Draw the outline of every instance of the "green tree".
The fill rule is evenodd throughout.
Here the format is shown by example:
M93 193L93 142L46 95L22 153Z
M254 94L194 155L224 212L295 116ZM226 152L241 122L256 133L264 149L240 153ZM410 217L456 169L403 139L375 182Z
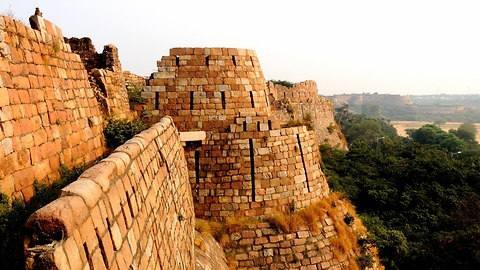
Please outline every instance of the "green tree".
M412 139L406 138L402 139L392 135L382 139L378 146L372 147L372 130L376 135L380 131L386 134L383 129L378 127L379 119L364 119L353 123L344 123L345 127L350 128L351 138L356 138L348 151L337 150L324 146L320 147L323 162L322 166L332 189L344 192L357 208L370 234L364 241L377 247L383 264L389 269L480 269L480 182L480 154L475 152L470 155L452 155L453 145L466 144L454 134L445 132L434 125L427 125L418 130L412 130ZM355 115L348 115L350 119L356 119Z
M465 149L466 145L464 141L463 141L453 133L448 133L444 131L439 127L432 124L428 124L418 129L413 131L409 131L411 138L415 141L423 144L436 145L446 149L452 153L461 151Z
M362 103L361 108L361 113L364 115L369 118L380 118L381 116L381 108L379 105L375 104L366 103Z
M476 140L476 136L477 132L476 126L472 123L468 122L465 122L460 125L457 130L452 129L448 132L455 135L466 143L469 144L479 144Z

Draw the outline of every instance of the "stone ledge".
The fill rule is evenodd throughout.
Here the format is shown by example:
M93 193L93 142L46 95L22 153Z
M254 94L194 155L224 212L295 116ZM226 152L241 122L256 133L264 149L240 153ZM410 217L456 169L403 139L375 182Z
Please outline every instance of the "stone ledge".
M179 133L180 139L181 142L198 141L202 141L206 139L206 132L204 131L194 131L190 132L181 132Z

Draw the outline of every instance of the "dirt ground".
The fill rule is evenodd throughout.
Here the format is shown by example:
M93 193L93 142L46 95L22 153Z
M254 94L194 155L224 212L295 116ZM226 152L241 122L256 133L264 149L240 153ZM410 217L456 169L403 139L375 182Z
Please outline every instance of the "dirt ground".
M419 121L392 121L390 122L397 130L398 135L406 137L407 136L405 132L406 129L417 129L427 124L431 124L433 122ZM463 123L459 122L447 122L447 123L443 125L439 125L439 127L448 132L448 130L452 129L456 129ZM475 123L478 132L477 133L476 140L480 142L480 123Z

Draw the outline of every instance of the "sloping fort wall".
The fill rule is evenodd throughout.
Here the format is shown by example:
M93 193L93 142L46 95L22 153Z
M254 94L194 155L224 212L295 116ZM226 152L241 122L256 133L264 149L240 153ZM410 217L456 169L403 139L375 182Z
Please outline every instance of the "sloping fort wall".
M234 216L265 216L276 211L286 211L294 201L300 207L305 207L328 195L328 185L320 167L320 158L315 136L303 127L281 128L281 122L276 121L271 115L271 107L268 100L269 94L257 56L254 50L232 48L172 48L169 56L163 56L161 61L157 62L158 71L152 74L142 94L147 101L145 108L147 114L160 115L166 114L171 116L180 131L206 131L206 140L199 147L187 145L186 152L195 203L195 213L197 217L221 220Z
M60 28L39 16L35 16L40 25L40 30L35 30L17 21L5 16L0 16L0 171L0 191L8 196L14 196L21 200L29 200L34 192L33 184L35 180L46 184L58 179L60 165L64 164L70 167L81 163L93 161L103 154L105 149L103 141L103 122L97 101L88 81L88 76L79 56L71 52L70 46L65 44Z
M36 212L28 220L26 226L29 231L26 243L28 256L27 263L28 269L70 269L194 269L194 221L193 204L186 163L177 130L170 117L166 117L146 131L141 133L118 148L108 157L86 171L74 182L63 189L59 198Z

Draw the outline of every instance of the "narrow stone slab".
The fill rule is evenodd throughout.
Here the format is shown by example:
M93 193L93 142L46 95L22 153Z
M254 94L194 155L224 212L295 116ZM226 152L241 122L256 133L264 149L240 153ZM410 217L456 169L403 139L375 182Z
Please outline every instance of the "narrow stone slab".
M201 141L206 139L206 132L204 131L193 131L191 132L180 132L180 141L184 142L191 141Z

